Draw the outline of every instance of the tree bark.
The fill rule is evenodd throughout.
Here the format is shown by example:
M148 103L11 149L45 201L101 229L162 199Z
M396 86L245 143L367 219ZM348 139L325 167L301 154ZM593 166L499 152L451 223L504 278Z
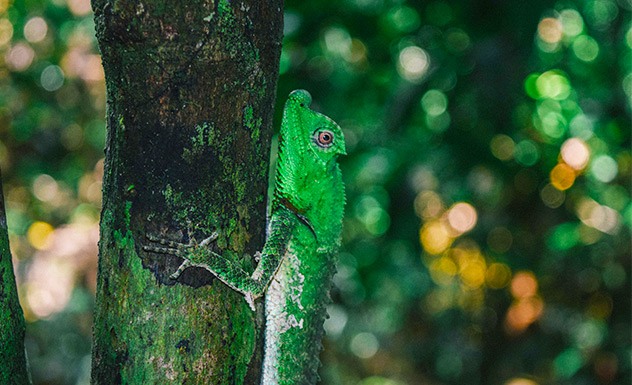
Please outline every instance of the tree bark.
M25 327L23 312L19 303L10 250L3 194L0 187L0 384L26 385L31 383L27 367L24 343ZM0 176L0 186L2 185Z
M106 76L107 94L107 136L97 296L94 330L92 384L258 384L261 357L262 313L253 313L240 295L230 290L203 269L188 268L176 282L169 277L183 261L176 256L145 252L146 234L156 233L179 242L200 241L216 230L221 233L213 248L252 269L254 262L250 256L264 243L269 151L282 28L282 1L181 1L93 0L97 35Z

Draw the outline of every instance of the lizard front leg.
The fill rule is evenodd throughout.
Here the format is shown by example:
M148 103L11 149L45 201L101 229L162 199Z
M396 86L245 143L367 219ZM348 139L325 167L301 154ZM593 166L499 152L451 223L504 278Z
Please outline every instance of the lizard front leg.
M147 239L153 244L142 245L143 250L150 252L175 255L183 259L183 261L175 272L169 277L176 281L188 267L201 267L209 271L217 278L233 290L243 295L251 309L255 310L254 301L262 296L272 274L263 274L251 275L234 262L212 251L208 246L218 238L219 233L215 232L198 244L194 239L188 243L179 242L163 238L154 234L146 234ZM259 262L259 266L268 266L271 262L278 265L278 258L264 255L257 251L254 256Z
M254 301L262 296L279 267L296 226L303 225L295 213L285 207L279 207L271 216L268 235L262 252L254 254L259 263L252 275L244 270L236 263L212 251L208 246L217 239L219 233L215 232L198 244L193 240L187 244L165 239L152 234L147 234L147 238L155 244L142 246L145 251L176 255L184 260L175 273L171 275L171 279L177 279L183 271L192 266L201 267L207 270L229 287L243 295L250 307L254 310Z

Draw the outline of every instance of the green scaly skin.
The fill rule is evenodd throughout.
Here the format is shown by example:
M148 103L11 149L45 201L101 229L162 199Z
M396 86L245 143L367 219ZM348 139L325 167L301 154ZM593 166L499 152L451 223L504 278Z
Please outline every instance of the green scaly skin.
M148 235L149 240L166 246L143 246L146 251L174 254L185 260L172 278L177 279L183 270L191 266L203 267L234 290L242 294L253 309L255 300L265 295L266 325L262 385L283 384L291 385L316 383L323 327L337 252L339 248L345 199L344 188L339 167L336 161L338 155L345 154L344 138L340 127L331 119L309 109L311 97L307 91L298 90L291 93L286 103L281 128L278 165L267 238L256 269L251 276L235 263L211 251L207 246L218 237L216 233L198 244L183 244Z

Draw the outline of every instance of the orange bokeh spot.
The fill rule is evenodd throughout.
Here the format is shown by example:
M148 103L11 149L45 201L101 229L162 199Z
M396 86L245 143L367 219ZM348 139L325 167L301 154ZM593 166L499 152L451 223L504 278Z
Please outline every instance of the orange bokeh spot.
M564 163L558 163L551 171L550 176L551 184L557 189L561 191L567 190L572 186L575 181L576 175L574 169Z
M515 333L519 333L523 331L541 316L544 308L544 302L538 297L529 297L531 298L521 299L514 302L508 310L505 320L505 326L508 332L512 334Z
M535 296L537 294L538 284L536 278L532 272L522 271L515 274L511 282L510 290L513 296L517 299L523 299Z

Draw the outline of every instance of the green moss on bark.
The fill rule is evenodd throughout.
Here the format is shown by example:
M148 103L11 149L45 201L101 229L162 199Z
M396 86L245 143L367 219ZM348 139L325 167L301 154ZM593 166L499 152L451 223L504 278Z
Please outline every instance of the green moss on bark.
M97 34L105 68L108 97L108 124L96 313L95 317L92 384L151 384L155 383L220 384L258 384L261 352L261 316L251 312L243 298L212 278L204 269L188 268L176 282L169 277L183 261L174 256L143 251L147 233L157 233L181 242L201 240L218 229L220 236L213 246L218 252L252 266L251 258L241 259L245 253L252 254L262 246L265 234L265 200L269 147L281 31L280 2L194 1L185 3L164 1L150 2L93 0Z

